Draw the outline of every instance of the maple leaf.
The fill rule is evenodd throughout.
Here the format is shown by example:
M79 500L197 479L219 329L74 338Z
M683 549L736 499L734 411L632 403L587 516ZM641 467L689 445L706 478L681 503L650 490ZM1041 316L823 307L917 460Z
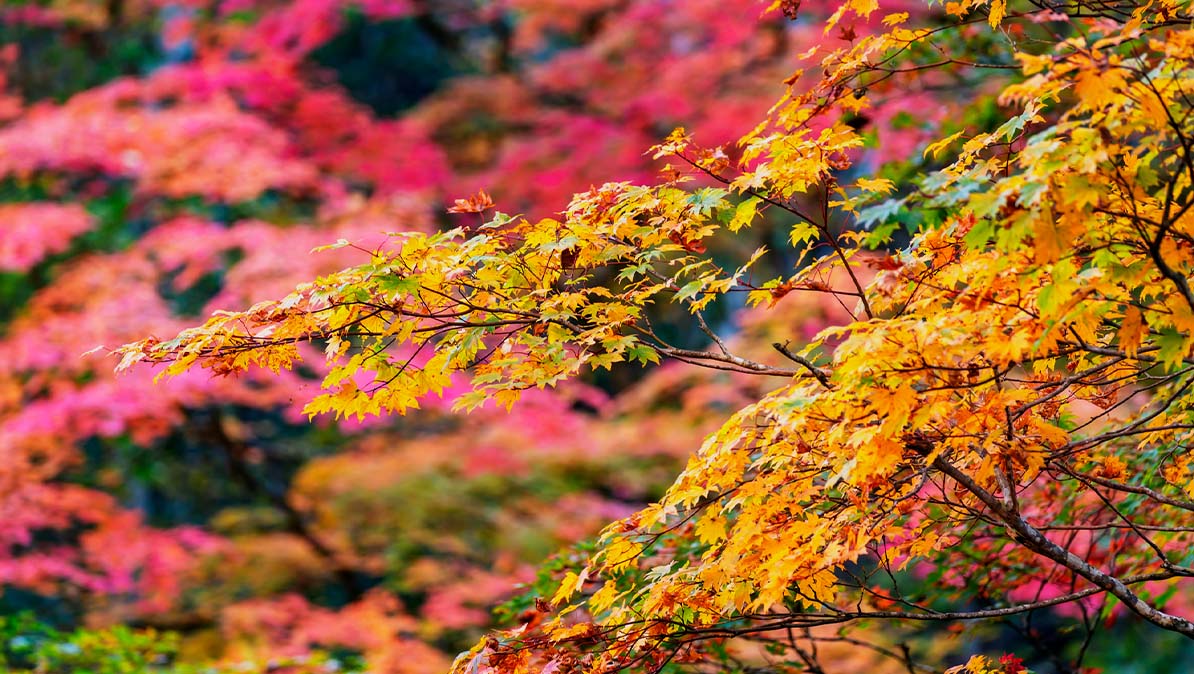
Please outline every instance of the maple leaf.
M456 199L453 206L448 208L446 212L455 214L464 213L481 213L495 206L494 202L489 194L484 190L479 190L476 194L465 199Z

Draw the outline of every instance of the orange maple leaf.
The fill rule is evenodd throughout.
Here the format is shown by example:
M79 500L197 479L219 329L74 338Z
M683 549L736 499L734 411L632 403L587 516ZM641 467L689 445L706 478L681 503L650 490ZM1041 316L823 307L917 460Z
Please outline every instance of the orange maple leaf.
M453 206L447 209L447 213L480 213L495 206L492 197L483 189L467 199L456 199Z

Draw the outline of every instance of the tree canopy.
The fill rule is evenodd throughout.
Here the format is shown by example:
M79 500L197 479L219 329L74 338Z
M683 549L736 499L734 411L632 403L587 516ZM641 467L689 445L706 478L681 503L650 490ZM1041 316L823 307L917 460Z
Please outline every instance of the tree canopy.
M418 639L402 598L455 603L441 630L486 623L461 616L468 592L512 583L505 555L469 556L489 535L420 543L410 522L475 527L478 514L415 500L388 475L460 459L444 479L505 470L541 490L530 512L572 506L609 522L597 537L554 556L507 606L508 620L455 659L453 674L647 671L825 671L841 645L913 672L1024 673L1021 656L983 644L942 654L913 635L1011 623L1054 671L1080 672L1101 628L1130 618L1154 640L1194 638L1194 453L1194 289L1194 10L1188 0L1102 1L782 2L608 3L577 21L566 3L529 2L427 9L416 3L360 3L345 20L337 3L284 3L236 22L226 15L184 14L173 47L203 56L15 112L0 136L6 170L30 196L6 210L17 231L54 221L57 233L2 252L21 270L62 254L109 209L142 204L146 221L175 216L116 255L85 259L35 295L5 336L17 404L5 420L23 494L3 504L21 513L0 572L24 587L153 583L162 610L178 603L176 571L225 543L202 529L148 527L92 487L58 479L82 442L129 433L137 445L186 432L222 448L231 474L260 494L293 542L345 593L335 609L295 596L225 606L224 625L268 626L278 638L264 652L288 657L325 646L353 648L375 672L448 668L443 652ZM443 57L445 85L414 82L416 114L385 121L340 90L320 88L310 62L357 49L343 23L404 18ZM343 428L365 428L361 451L318 458L278 492L252 418L230 405ZM70 409L101 405L113 388L134 387L151 407L47 433L29 406L63 404L59 378L74 377ZM107 328L127 377L45 353L78 345L72 302ZM660 492L592 477L634 454L685 458ZM430 569L387 536L465 569L466 581L408 592ZM398 413L406 452L389 464L367 430ZM39 546L34 531L89 524L81 544ZM1054 649L1032 620L1046 613L1080 635ZM453 498L504 499L518 483L471 483ZM143 557L110 561L98 548L136 540ZM219 294L188 303L188 289L219 270ZM40 194L109 195L83 207ZM108 13L85 32L137 25ZM370 517L405 507L393 531ZM124 310L134 292L163 311ZM683 375L689 395L676 412L672 386ZM147 363L173 382L149 389ZM121 632L133 655L156 647ZM104 175L98 187L70 185L82 175ZM32 451L49 434L61 450Z
M1190 3L1165 0L1129 4L950 2L929 22L866 0L850 0L826 20L825 32L840 31L845 45L803 54L810 74L789 77L789 93L734 148L706 147L679 128L653 151L670 162L655 184L611 182L577 194L559 218L514 218L495 211L486 193L458 201L452 211L479 214L475 222L443 233L395 235L363 264L306 283L283 299L216 316L172 339L126 345L122 368L144 360L171 362L170 375L200 364L222 375L255 366L292 368L302 343L319 340L334 366L306 412L351 415L403 413L464 374L470 384L454 405L467 411L492 400L509 407L524 390L553 386L588 369L667 358L774 379L773 387L710 434L660 501L607 527L596 546L543 598L533 621L491 636L456 661L456 672L659 670L668 663L733 662L732 637L765 644L769 666L801 666L801 635L822 626L863 621L965 621L1065 604L1089 617L1119 605L1159 628L1194 638L1189 617L1191 470L1194 220ZM944 88L975 77L998 92L1000 124L988 130L943 127L915 170L884 176L856 163L868 141L858 122L876 98L919 86ZM762 362L736 354L702 316L711 302L739 294L758 306L795 292L829 293L851 310L851 322L823 330L805 346L774 345L787 363ZM764 278L752 270L768 248L731 260L707 253L706 239L736 235L765 214L787 220L797 271ZM713 345L703 351L673 346L653 325L650 307L678 302ZM904 593L895 574L909 567L934 576L936 594ZM1018 671L976 655L967 672ZM913 232L908 245L888 248L901 224ZM936 608L945 596L962 602L956 611ZM877 271L868 284L854 270L868 265ZM797 18L799 2L775 6ZM845 284L825 280L843 269Z

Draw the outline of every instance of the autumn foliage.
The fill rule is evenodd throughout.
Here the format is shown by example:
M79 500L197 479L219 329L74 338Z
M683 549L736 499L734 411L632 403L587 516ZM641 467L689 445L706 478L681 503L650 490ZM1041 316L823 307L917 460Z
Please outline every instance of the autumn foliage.
M629 671L938 671L980 674L1146 667L1150 653L1117 654L1117 639L1143 639L1172 664L1192 657L1194 557L1194 370L1194 15L1189 0L1130 2L663 2L144 2L15 3L0 18L20 38L6 51L0 151L4 333L0 343L0 582L12 607L75 613L69 628L16 619L1 623L0 664L46 670L99 666L140 668L540 674ZM161 42L152 64L115 79L80 65L76 91L52 92L21 61L70 43L112 62L146 33ZM407 45L404 60L431 54L440 71L403 71L395 93L349 86L368 44Z

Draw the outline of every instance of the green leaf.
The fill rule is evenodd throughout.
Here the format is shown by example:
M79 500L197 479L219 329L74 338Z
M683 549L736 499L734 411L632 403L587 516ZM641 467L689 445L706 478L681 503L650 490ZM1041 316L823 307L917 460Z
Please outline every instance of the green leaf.
M651 363L660 363L660 358L656 350L651 347L646 345L639 344L626 349L627 360L636 361L644 365Z
M728 225L729 230L736 233L744 227L749 226L756 216L758 204L763 201L757 197L752 197L743 201L735 208L733 216Z

